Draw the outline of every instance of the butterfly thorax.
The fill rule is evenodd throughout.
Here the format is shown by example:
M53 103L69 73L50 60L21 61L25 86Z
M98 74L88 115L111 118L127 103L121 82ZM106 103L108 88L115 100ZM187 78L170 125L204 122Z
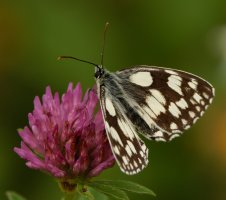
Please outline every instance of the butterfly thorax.
M104 84L104 82L106 75L107 77L109 76L109 72L107 70L103 69L104 68L100 65L95 67L95 72L94 76L96 80L97 89L97 93L100 100L100 90L101 86L105 85Z

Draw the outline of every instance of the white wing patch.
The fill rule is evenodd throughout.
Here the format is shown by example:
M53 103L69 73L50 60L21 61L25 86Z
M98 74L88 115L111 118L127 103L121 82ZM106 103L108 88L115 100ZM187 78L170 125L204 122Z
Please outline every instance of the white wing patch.
M169 139L170 141L174 139L175 138L181 136L178 134L173 134Z
M108 97L107 99L106 97L105 102L106 109L111 116L115 116L116 114L116 112L112 102Z
M165 113L163 112L167 112L166 111L165 107L158 101L161 101L162 99L159 100L152 96L147 96L146 98L146 102L149 107L156 116L158 116L161 112Z
M121 130L124 130L125 135L132 140L133 140L135 136L131 129L127 123L125 123L123 119L119 119L118 117L117 121L119 126Z
M150 122L149 121L150 116L152 119L156 119L157 117L151 109L147 106L143 106L141 110L137 112L140 113L143 115L143 116L146 122ZM144 112L141 111L144 110Z
M189 114L191 118L194 118L195 117L195 113L193 111L189 111Z
M162 93L158 90L154 89L150 89L149 91L150 91L154 98L162 104L165 105L166 104L166 100Z
M209 95L205 92L203 92L203 94L204 98L209 99Z
M114 127L110 127L109 133L110 132L113 139L122 146L123 146L122 140L121 139Z
M153 137L163 137L163 132L161 131L156 131L155 133L154 131Z
M196 90L197 89L197 85L195 84L191 81L187 83L189 84L188 85L193 89Z
M183 124L183 125L187 125L188 121L184 119L181 119Z
M179 74L175 71L168 69L165 70L166 73L174 75L178 75Z
M152 76L151 76L150 72L139 72L132 74L129 78L131 82L137 85L145 87L151 86L151 85L153 82Z
M184 98L181 98L180 100L176 102L176 105L182 109L184 109L188 108L188 105Z
M197 103L200 103L200 100L203 98L197 93L196 92L193 96L194 100L195 99Z
M181 77L180 77L176 75L172 75L168 77L168 83L167 81L168 86L179 94L183 96L183 94L181 88L181 79L182 81Z
M198 112L200 112L201 109L200 106L197 106L195 107Z
M128 140L127 142L129 146L133 153L137 153L137 152L132 142ZM145 151L146 147L144 144L143 146L142 144L142 148L144 146L144 148L141 149L144 151Z
M170 124L170 128L173 130L178 128L177 124L173 122Z
M169 108L168 108L170 113L177 118L179 118L180 114L181 116L181 111L179 109L176 105L175 103L171 102L169 106Z

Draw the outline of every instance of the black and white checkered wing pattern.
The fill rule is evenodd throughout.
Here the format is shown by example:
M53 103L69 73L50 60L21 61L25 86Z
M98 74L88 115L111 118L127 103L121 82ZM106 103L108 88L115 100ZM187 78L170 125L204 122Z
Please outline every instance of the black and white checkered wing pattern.
M103 114L106 131L113 153L118 164L121 170L125 173L130 175L135 174L141 171L148 163L148 150L143 142L136 133L134 127L132 123L123 112L119 106L117 100L113 101L114 97L112 97L108 90L104 86L100 86L100 102Z
M162 141L166 141L171 140L182 133L185 130L191 127L204 113L208 106L212 102L214 95L214 88L206 81L199 77L189 73L178 70L157 67L141 66L136 67L116 72L118 79L127 99L130 99L130 106L134 108L139 115L145 122L149 126L150 130L146 129L144 130L138 126L137 129L145 136L150 139L154 139Z

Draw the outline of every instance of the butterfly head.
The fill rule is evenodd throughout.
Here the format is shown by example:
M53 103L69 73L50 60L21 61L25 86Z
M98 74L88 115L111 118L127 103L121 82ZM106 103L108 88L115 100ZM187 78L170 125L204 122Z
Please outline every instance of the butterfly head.
M104 74L105 72L103 68L101 68L103 67L99 65L95 67L95 74L94 75L96 79L100 79Z

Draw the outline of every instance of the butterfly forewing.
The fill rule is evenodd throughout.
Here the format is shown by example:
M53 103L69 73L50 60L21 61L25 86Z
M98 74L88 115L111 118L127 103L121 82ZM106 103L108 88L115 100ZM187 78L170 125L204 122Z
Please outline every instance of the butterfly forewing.
M146 166L148 162L148 150L143 142L136 133L134 127L132 123L123 112L123 108L120 104L116 98L114 102L114 98L108 88L101 86L100 89L100 94L101 106L103 113L106 131L113 153L118 164L123 172L127 174L135 174L142 170Z
M141 66L136 67L116 72L117 77L126 99L129 99L130 106L134 108L139 115L146 123L149 126L150 130L137 127L138 130L148 138L153 139L157 138L159 140L170 140L181 134L186 129L187 129L199 119L212 101L214 94L214 88L207 82L199 77L189 73L178 70L157 67Z

